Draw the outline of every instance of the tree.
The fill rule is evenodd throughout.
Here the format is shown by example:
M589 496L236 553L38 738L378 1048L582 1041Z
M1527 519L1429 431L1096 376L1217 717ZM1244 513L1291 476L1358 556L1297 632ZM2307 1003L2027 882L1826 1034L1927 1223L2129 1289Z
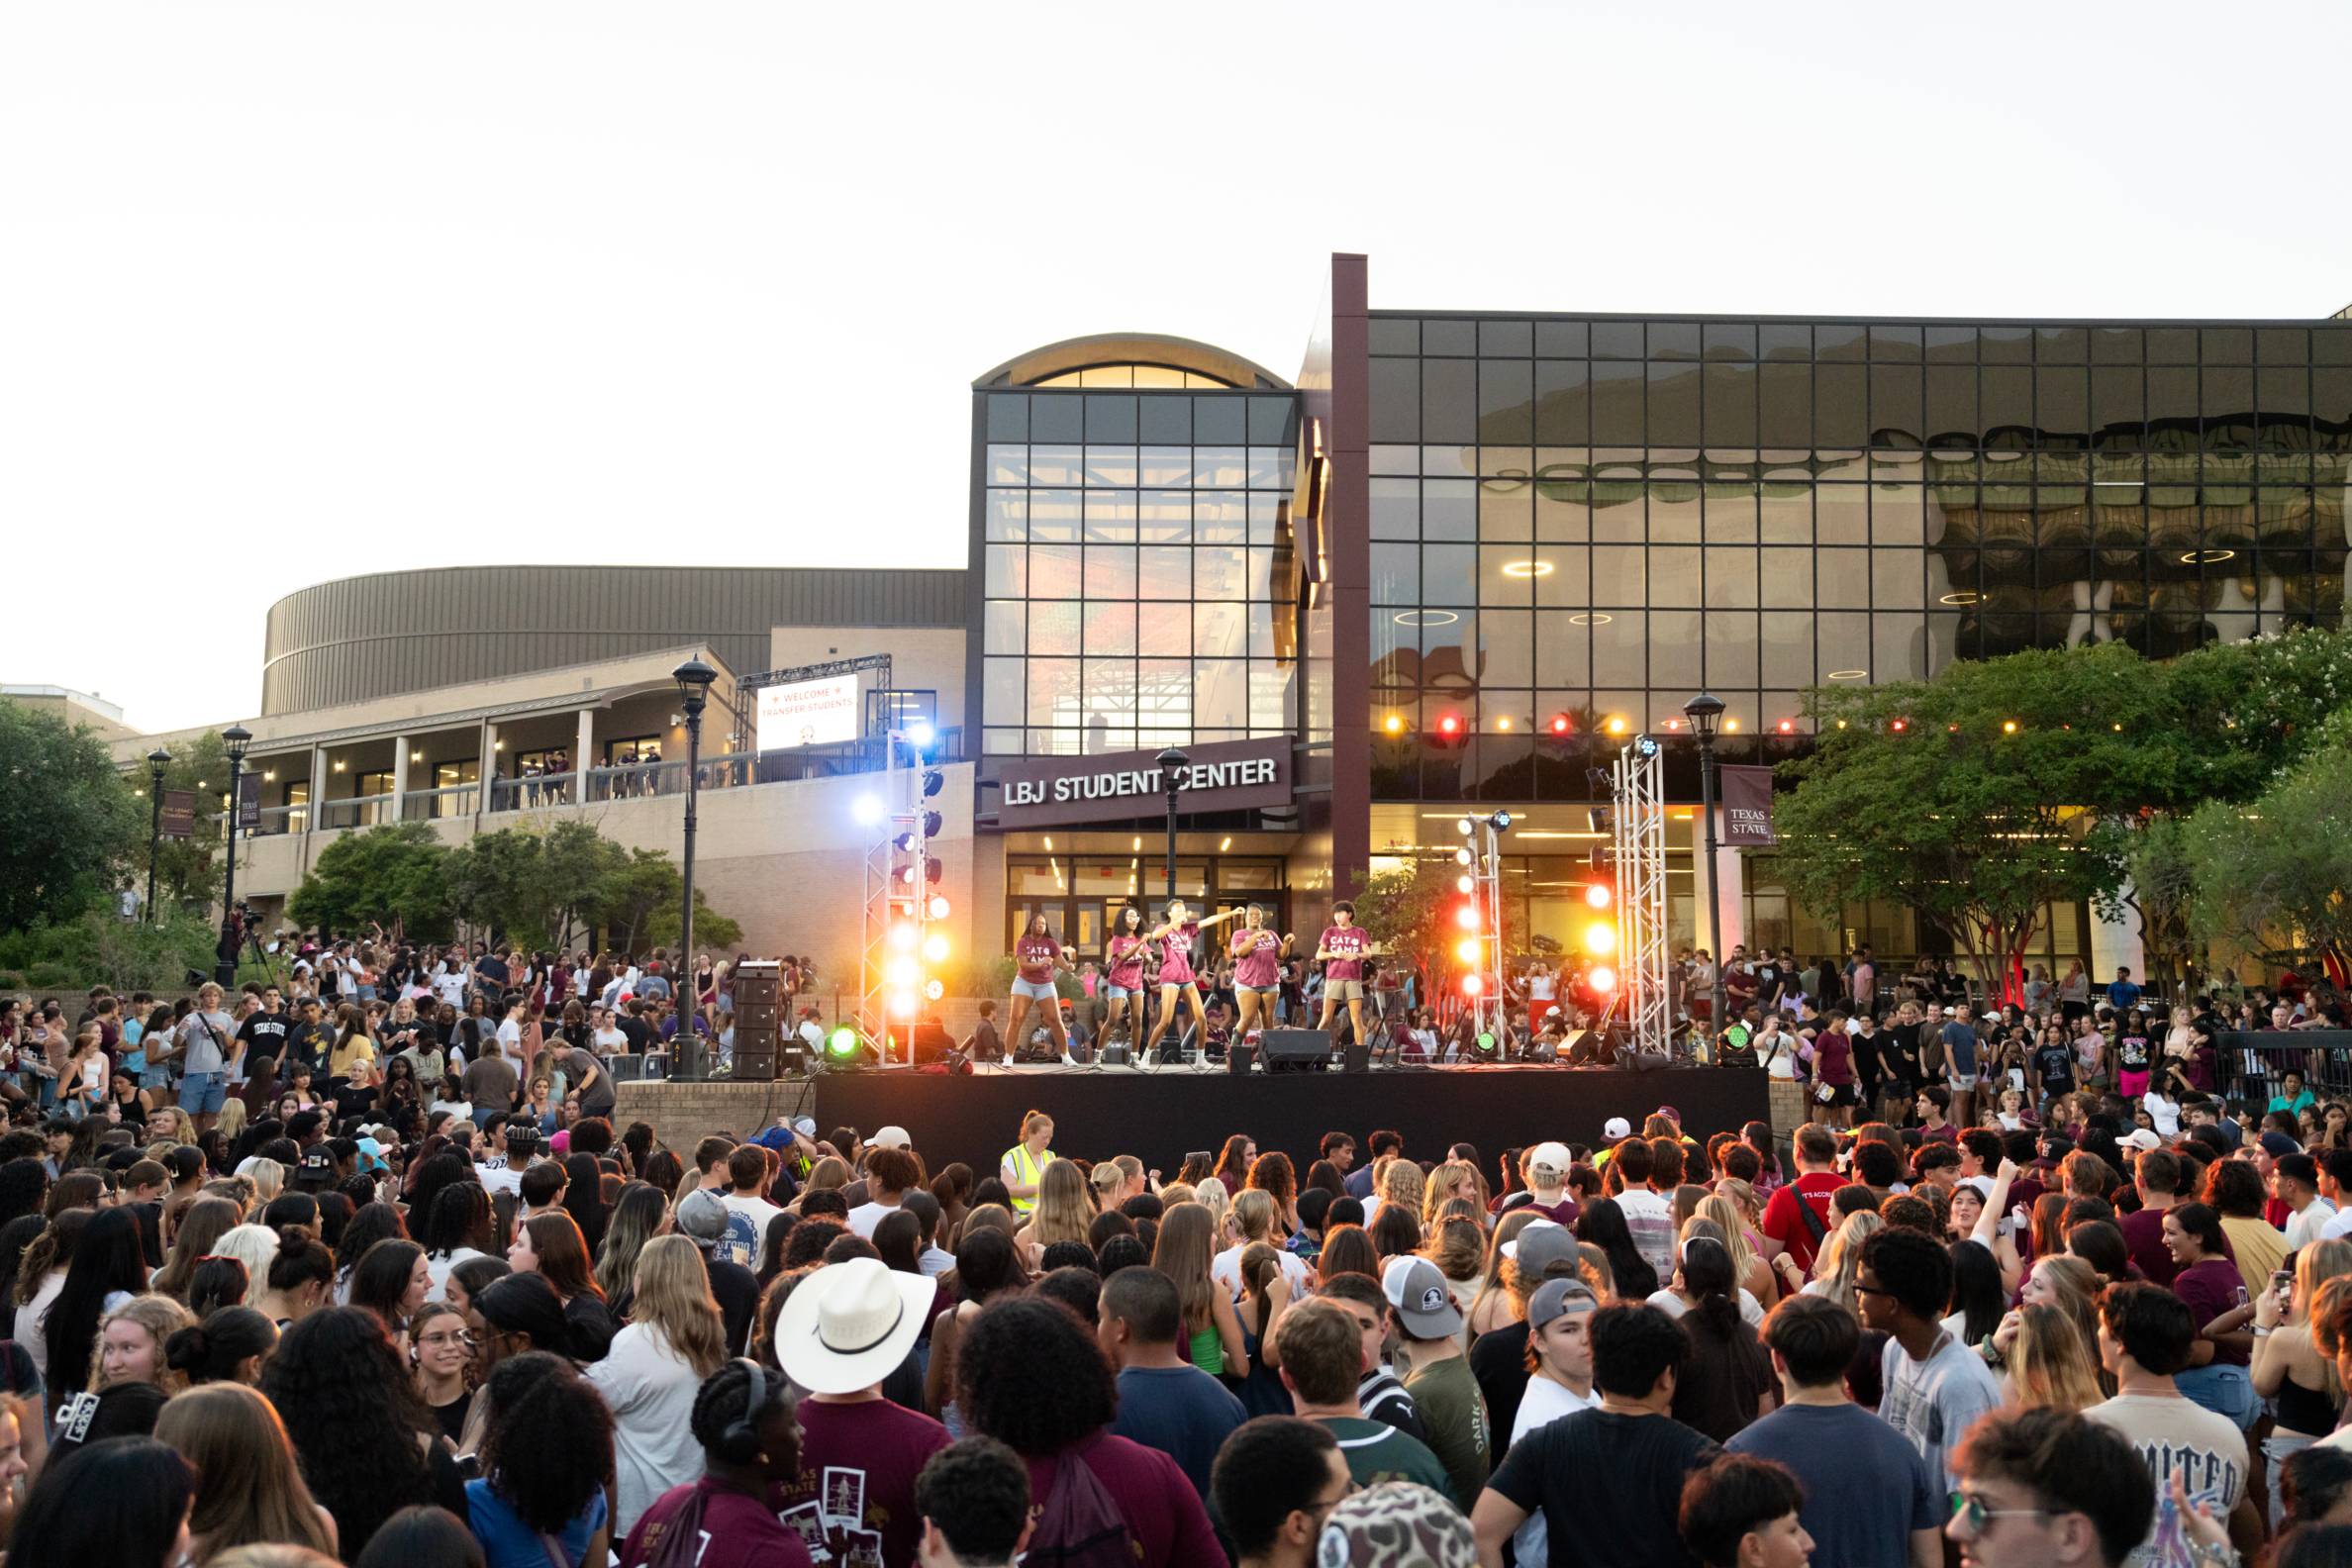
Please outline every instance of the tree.
M56 716L0 700L0 931L18 931L45 922L67 922L103 904L128 873L135 851L144 851L147 813L101 741L85 727L69 727Z
M2101 913L2112 919L2117 906L2133 908L2140 917L2145 970L2151 991L2172 995L2194 961L2193 908L2196 876L2188 852L2184 818L2176 814L2149 812L2130 833L2123 852L2129 881L2117 896L2103 904Z
M2001 994L2051 906L2112 896L2124 878L2124 838L2114 822L2144 800L2173 798L2180 785L2181 757L2147 737L2179 730L2172 691L2131 649L2109 643L2086 649L2029 651L1995 660L1954 664L1933 680L1863 688L1821 687L1809 697L1820 739L1812 754L1781 765L1798 787L1775 802L1780 863L1793 895L1814 913L1834 912L1845 899L1878 899L1903 905L1970 959L1990 994Z
M2196 811L2182 830L2184 858L2194 891L2190 905L2192 926L2200 938L2255 954L2271 966L2296 967L2315 959L2352 954L2352 815L2344 807L2352 795L2352 719L2340 711L2328 720L2316 745L2301 760L2281 772L2269 788L2248 803L2217 802Z
M208 911L222 891L221 825L216 819L223 810L228 781L227 749L218 732L208 732L176 746L164 771L164 791L187 790L195 795L195 831L184 839L161 838L156 853L157 901L164 911L188 910ZM143 790L151 787L151 774L143 770L132 774ZM144 852L134 874L144 877Z
M627 952L677 939L682 894L681 875L662 851L623 848L586 823L566 822L541 831L526 828L479 835L450 853L447 881L452 910L462 919L512 941L539 946L571 947L582 928L604 928L615 946ZM737 924L708 907L698 890L696 920L698 945L732 946L741 938Z
M454 856L426 822L409 822L344 833L329 844L287 902L287 916L304 928L349 935L377 923L411 939L438 940L449 934L453 910L448 871Z
M1427 859L1373 874L1354 901L1356 921L1396 962L1410 964L1421 979L1421 993L1425 998L1441 985L1443 977L1467 970L1454 954L1455 946L1468 932L1456 923L1454 911L1466 901L1456 885L1464 869L1454 861ZM1519 951L1515 900L1505 899L1504 945L1507 953ZM1307 953L1313 954L1312 942L1302 937Z

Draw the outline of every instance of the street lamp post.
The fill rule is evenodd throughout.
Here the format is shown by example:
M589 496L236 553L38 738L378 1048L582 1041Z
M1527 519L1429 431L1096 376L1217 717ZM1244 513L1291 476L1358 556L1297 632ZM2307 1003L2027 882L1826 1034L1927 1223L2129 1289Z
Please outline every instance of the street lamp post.
M167 750L159 747L147 755L151 776L149 866L147 887L147 919L150 925L156 920L154 913L160 830L160 800L166 767L171 759Z
M1166 797L1166 897L1172 901L1177 895L1177 824L1179 797L1184 770L1189 766L1189 757L1182 749L1172 746L1159 753L1155 759L1160 769Z
M1718 1034L1729 1025L1723 1014L1725 1003L1724 962L1721 934L1721 915L1715 796L1715 748L1717 723L1726 708L1723 701L1704 691L1686 702L1684 710L1701 749L1704 841L1708 870L1711 957L1714 977L1711 1004L1711 1033Z
M682 881L683 902L679 974L686 992L679 1036L681 1069L684 1076L700 1076L704 1062L696 1012L700 998L694 994L694 877L697 820L700 726L710 687L717 678L717 671L698 657L691 657L673 671L686 720L688 746L684 817Z
M233 726L221 733L228 760L227 861L220 948L218 952L215 979L225 990L234 989L239 952L244 931L237 915L235 893L236 847L241 810L241 775L251 734L242 726Z

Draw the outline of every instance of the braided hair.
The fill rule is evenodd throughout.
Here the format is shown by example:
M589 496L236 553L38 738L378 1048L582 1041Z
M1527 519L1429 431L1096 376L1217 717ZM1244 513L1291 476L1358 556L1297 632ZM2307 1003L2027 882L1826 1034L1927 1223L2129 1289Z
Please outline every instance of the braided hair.
M746 1428L755 1435L772 1414L780 1411L789 1417L798 1403L789 1382L780 1372L762 1371L746 1360L738 1357L724 1364L701 1384L690 1417L690 1431L712 1462L744 1465L756 1463L759 1451L756 1438L747 1446L741 1439L739 1430ZM793 1455L769 1455L778 1470L797 1466L798 1441L796 1435ZM755 1381L759 1387L756 1409L752 1404Z

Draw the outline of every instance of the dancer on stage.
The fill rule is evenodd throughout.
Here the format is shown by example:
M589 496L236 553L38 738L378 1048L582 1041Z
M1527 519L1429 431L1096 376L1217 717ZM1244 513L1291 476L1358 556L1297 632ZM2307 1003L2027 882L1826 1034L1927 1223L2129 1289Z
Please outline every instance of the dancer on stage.
M1025 1017L1032 1000L1040 1005L1045 1025L1063 1061L1070 1062L1068 1037L1062 1022L1060 1003L1055 983L1056 970L1072 968L1069 953L1050 932L1042 913L1031 914L1023 934L1016 941L1017 974L1012 986L1009 1027L1006 1037L1018 1061L1029 1036L1024 1032Z
M1367 1041L1363 1018L1365 958L1379 952L1366 931L1354 925L1354 908L1351 902L1341 901L1333 906L1333 924L1322 932L1315 958L1325 963L1323 1014L1318 1028L1328 1031L1340 1003L1345 1001L1355 1041Z
M1108 1002L1103 1037L1107 1042L1131 1014L1130 1032L1140 1032L1146 1022L1144 967L1150 944L1145 932L1145 918L1139 905L1126 905L1118 918L1116 931L1106 943L1103 985Z
M1246 906L1244 928L1236 931L1228 946L1234 962L1234 987L1238 1010L1233 1039L1245 1039L1254 1028L1272 1027L1279 984L1279 961L1289 954L1294 938L1263 928L1263 907L1253 904Z
M1166 1033L1174 1018L1179 996L1189 1001L1194 1022L1206 1036L1206 1016L1191 962L1191 944L1200 932L1245 913L1240 907L1201 921L1193 921L1183 899L1169 901L1164 922L1147 933L1146 942L1158 944L1161 955L1158 976L1161 1006L1150 1036L1144 1043L1143 1054L1148 1054Z

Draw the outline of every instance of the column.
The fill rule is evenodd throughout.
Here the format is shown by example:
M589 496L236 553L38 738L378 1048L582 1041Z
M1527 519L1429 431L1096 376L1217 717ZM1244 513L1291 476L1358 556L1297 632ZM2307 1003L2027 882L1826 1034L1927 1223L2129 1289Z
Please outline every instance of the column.
M410 787L409 765L411 748L409 738L404 735L394 736L394 759L392 771L392 803L390 820L396 823L402 820L405 814L405 799Z
M324 745L313 745L311 754L309 802L306 814L306 832L317 832L322 826L322 811L327 798L327 781L328 777L326 751Z
M586 774L592 763L593 753L594 708L584 708L578 712L576 740L573 752L573 799L576 804L587 804Z
M1742 857L1735 847L1718 843L1716 868L1721 924L1722 951L1713 951L1709 918L1705 815L1694 807L1690 820L1692 860L1695 877L1693 892L1695 946L1709 948L1718 965L1727 951L1744 941L1744 882Z
M478 776L476 814L477 821L491 809L499 760L497 745L497 726L493 721L483 720L478 744Z

